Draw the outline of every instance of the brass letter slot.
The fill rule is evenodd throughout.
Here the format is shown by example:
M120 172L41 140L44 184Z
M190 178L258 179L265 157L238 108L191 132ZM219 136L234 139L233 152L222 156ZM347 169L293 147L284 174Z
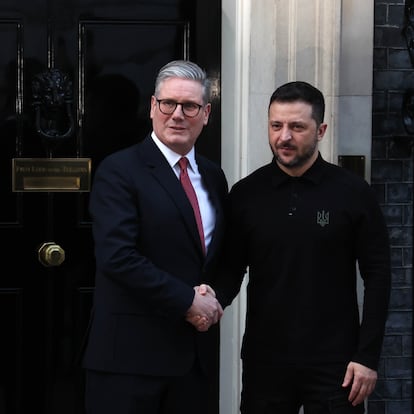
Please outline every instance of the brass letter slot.
M13 159L12 172L13 183L12 188L14 192L32 191L33 192L86 192L90 191L91 172L91 158L16 158Z

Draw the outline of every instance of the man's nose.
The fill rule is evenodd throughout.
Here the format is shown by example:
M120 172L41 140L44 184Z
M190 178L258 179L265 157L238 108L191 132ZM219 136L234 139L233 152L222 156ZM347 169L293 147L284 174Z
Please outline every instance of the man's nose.
M184 117L184 113L182 103L177 103L175 110L173 111L173 115L176 116Z
M280 135L280 139L284 141L287 141L291 139L292 137L290 129L288 127L284 127L281 131Z

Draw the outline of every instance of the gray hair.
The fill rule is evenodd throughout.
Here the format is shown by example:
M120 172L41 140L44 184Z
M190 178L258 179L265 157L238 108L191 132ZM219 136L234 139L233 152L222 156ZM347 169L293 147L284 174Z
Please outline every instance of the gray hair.
M193 62L186 60L176 60L168 63L160 69L156 78L154 95L158 97L162 82L170 78L177 78L193 80L198 82L202 85L203 91L203 103L206 104L210 101L211 87L211 83L204 70Z

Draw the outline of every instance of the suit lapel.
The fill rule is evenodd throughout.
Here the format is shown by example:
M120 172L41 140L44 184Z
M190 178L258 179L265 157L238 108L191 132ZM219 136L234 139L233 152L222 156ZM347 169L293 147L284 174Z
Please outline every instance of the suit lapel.
M202 248L192 207L177 177L167 161L150 136L147 136L140 146L140 152L142 156L142 160L148 171L157 181L162 189L167 193L178 210L194 242L202 255Z

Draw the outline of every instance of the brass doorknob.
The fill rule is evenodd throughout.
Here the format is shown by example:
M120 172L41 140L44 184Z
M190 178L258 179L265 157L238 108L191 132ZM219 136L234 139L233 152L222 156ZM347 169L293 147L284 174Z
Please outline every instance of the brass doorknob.
M45 242L39 247L38 252L38 258L40 262L46 267L57 266L61 265L65 259L65 251L59 245L54 242Z

